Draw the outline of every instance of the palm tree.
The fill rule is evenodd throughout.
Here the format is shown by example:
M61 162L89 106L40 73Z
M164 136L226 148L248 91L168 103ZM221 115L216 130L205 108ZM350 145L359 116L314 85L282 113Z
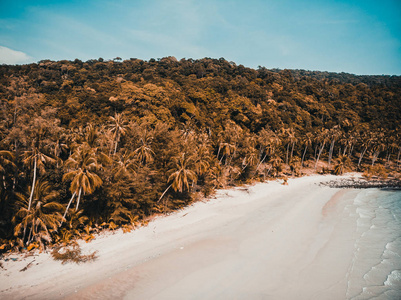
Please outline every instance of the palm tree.
M311 132L307 132L305 136L303 137L302 141L305 146L305 148L302 156L301 163L301 169L303 166L303 164L307 149L312 145L313 135Z
M161 196L159 200L160 201L168 190L172 187L174 191L182 193L184 190L190 191L190 182L195 183L197 179L195 172L189 169L189 165L193 163L192 158L190 157L186 157L186 153L183 153L182 155L174 159L174 167L168 172L172 172L167 181L168 183L172 182L166 189Z
M13 213L12 206L14 202L14 191L16 183L16 179L15 172L17 168L13 161L15 157L13 153L9 151L4 150L0 150L0 213L1 217L0 224L0 231L2 226L8 226L9 222L11 219ZM0 233L1 236L1 230Z
M289 165L290 169L292 173L292 175L298 175L300 170L300 161L299 157L296 156L291 159L290 158Z
M32 201L24 195L18 193L18 198L17 205L19 209L13 219L13 223L17 223L14 229L15 236L19 236L23 230L24 231L23 242L27 245L35 241L41 248L44 246L44 242L51 242L51 235L49 230L55 231L61 224L63 218L60 213L63 209L63 205L57 202L58 193L51 189L50 184L46 181L36 181L36 185L34 188L30 187L30 191L34 190ZM29 233L27 241L25 243L25 229L29 228ZM32 202L33 206L29 209L30 202Z
M34 191L35 186L36 188L37 171L39 168L39 171L44 172L46 163L53 163L57 161L49 156L45 154L41 151L41 138L39 133L37 137L34 142L31 150L25 151L24 155L25 157L23 161L26 165L33 165L33 177L31 194L29 200L28 211L31 207Z
M152 138L147 136L146 135L146 130L144 134L144 135L140 140L140 145L134 152L134 154L141 165L144 165L153 161L153 157L155 154L151 148L150 146Z
M197 177L196 176L195 172L191 170L187 167L192 163L192 159L191 158L187 158L185 157L185 153L183 153L182 156L175 160L175 167L173 170L175 169L176 171L172 173L169 177L168 182L172 182L172 187L174 191L183 192L184 190L188 190L189 192L189 183L192 182L196 182Z
M317 158L315 164L315 169L316 171L319 160L324 148L326 143L328 139L328 130L323 128L322 128L318 134L317 138L316 136L317 142L320 142L320 147Z
M102 137L97 127L96 127L91 124L89 124L85 129L84 135L84 139L83 144L85 144L95 152L96 158L98 162L104 165L110 164L113 160L105 153L104 153L99 145L100 140L101 141Z
M361 137L362 143L362 148L363 148L359 156L358 165L358 170L360 167L361 163L363 159L364 154L365 154L369 147L372 142L373 138L371 133L365 131Z
M232 121L228 121L225 125L224 131L220 132L218 137L219 141L219 149L217 154L217 158L221 162L225 156L225 165L230 164L236 153L238 142L240 139L242 132L242 128ZM220 151L224 151L220 159L219 158Z
M123 117L123 114L115 113L114 117L111 116L110 119L112 122L112 124L110 124L111 130L114 134L114 140L112 145L114 145L114 153L112 154L116 154L118 143L120 139L120 137L126 133L126 123ZM110 153L111 155L111 150Z
M286 158L285 163L288 165L290 159L292 158L293 152L297 138L296 138L294 129L291 127L286 129L282 128L280 135L281 139L287 144L286 151ZM290 152L290 145L292 150L291 151L291 155Z
M221 148L222 155L219 161L220 161L220 164L225 156L225 165L227 165L230 155L234 156L236 148L236 145L235 145L228 143L224 142L226 143L221 143L220 149Z
M75 196L78 195L76 206L76 211L78 211L80 201L82 193L86 195L93 193L97 187L101 186L103 182L99 176L94 172L101 167L97 160L95 150L91 148L88 145L84 144L76 150L68 159L65 163L65 167L67 168L67 173L64 174L62 179L65 181L71 180L70 190L72 194L72 196L67 206L64 216L64 219L72 202Z
M4 173L5 171L6 166L10 164L15 165L13 162L14 158L14 156L12 153L12 152L5 150L0 150L0 173Z
M333 153L334 149L334 146L336 141L340 135L338 124L331 129L329 130L328 135L330 137L331 141L329 151L328 161L328 165L330 168Z
M294 149L296 142L297 144L298 138L296 136L295 132L293 128L290 128L289 133L289 137L288 135L289 142L291 145L291 152L289 160L292 160L293 156Z
M128 153L127 151L122 155L117 158L119 159L114 162L115 164L113 169L113 173L115 177L119 177L135 175L138 164L136 160L134 159L135 155L135 153Z
M12 169L16 168L16 166L13 161L15 157L13 153L9 151L5 150L0 150L0 168L1 180L2 184L1 188L6 189L6 183L7 171L8 167L11 167Z
M279 137L276 133L271 130L267 130L263 128L259 133L258 136L258 141L262 150L260 151L262 151L260 156L264 155L262 159L261 159L256 167L256 172L255 170L256 173L259 168L261 164L263 164L267 156L272 156L281 143L281 141Z
M282 166L283 160L277 155L276 155L272 157L271 158L269 161L272 166L273 174L274 177L277 177L282 170Z
M342 175L345 169L349 165L351 161L349 157L346 155L341 155L335 160L334 173L337 175Z
M258 152L255 147L250 147L246 149L246 153L247 152L243 159L242 166L242 170L244 170L249 166L254 166L258 164Z

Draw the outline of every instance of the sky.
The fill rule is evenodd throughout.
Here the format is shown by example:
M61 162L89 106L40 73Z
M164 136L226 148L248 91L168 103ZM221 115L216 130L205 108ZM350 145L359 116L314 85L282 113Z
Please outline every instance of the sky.
M146 60L169 56L198 59L206 57L221 58L252 68L260 66L268 68L313 70L350 73L360 75L401 75L401 0L356 0L352 1L328 0L134 0L0 0L0 64L25 64L46 59L55 60L85 60L102 58L106 60L119 57L123 59L136 58Z

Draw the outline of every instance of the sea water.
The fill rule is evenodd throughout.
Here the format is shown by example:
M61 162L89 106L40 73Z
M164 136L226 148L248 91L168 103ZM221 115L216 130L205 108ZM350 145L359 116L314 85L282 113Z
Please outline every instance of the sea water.
M393 190L366 189L359 192L352 204L355 213L357 224L355 235L354 251L352 260L347 275L348 286L346 295L348 299L401 299L401 191Z

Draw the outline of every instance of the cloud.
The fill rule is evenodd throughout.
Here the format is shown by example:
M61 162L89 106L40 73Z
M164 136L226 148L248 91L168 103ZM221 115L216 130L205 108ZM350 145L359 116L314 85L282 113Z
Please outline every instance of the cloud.
M2 46L0 46L0 64L17 64L26 63L33 59L25 53L20 51L16 51L6 47Z

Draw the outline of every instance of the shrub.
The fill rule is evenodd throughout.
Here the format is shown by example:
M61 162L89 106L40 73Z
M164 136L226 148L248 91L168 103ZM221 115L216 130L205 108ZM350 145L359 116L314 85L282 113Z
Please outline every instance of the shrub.
M78 264L83 262L94 261L97 257L96 255L97 251L87 255L83 255L81 249L77 243L75 243L70 247L72 248L64 248L62 252L60 254L61 247L58 247L54 248L51 254L54 260L61 260L63 265L69 262L74 262Z

